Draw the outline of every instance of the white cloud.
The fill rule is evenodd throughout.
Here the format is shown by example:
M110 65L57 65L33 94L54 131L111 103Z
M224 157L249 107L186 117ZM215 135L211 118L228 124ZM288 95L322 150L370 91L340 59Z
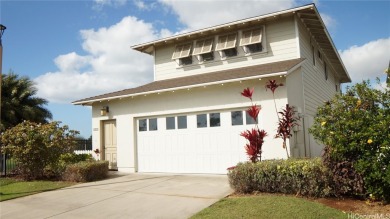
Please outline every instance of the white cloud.
M127 0L94 0L93 3L94 3L92 8L95 10L100 11L104 6L108 6L117 7L125 5Z
M353 82L360 82L367 79L374 79L377 77L381 77L384 75L384 71L388 66L389 61L390 57L389 53L390 43L390 38L385 39L380 39L372 41L360 46L355 45L345 50L339 52L342 59L351 77Z
M333 29L336 25L337 23L335 19L329 15L324 13L320 13L320 15L324 23L328 30L331 29Z
M166 0L160 0L160 3L170 8L173 13L177 15L180 22L186 26L188 30L193 30L228 22L273 12L294 7L296 4L294 0L275 1L263 0L248 0L244 1L240 0L216 0L212 1L208 0L188 1Z
M140 10L143 11L149 11L155 8L157 3L155 2L151 2L145 3L145 1L141 0L133 0L134 5Z
M152 41L170 33L166 30L162 30L161 33L155 31L152 25L136 18L130 16L124 18L118 23L107 28L101 28L97 30L81 30L80 33L83 40L82 46L87 55L80 55L73 52L58 56L54 61L58 68L58 71L46 73L35 79L38 89L38 96L45 98L52 102L61 103L68 103L75 100L108 92L134 87L148 82L152 80L153 72L153 64L151 56L132 50L129 46L145 42Z

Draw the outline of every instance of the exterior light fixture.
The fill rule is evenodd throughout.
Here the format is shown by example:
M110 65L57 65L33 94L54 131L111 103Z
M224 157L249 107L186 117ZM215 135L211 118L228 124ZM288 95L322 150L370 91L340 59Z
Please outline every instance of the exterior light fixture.
M108 112L109 114L109 106L103 106L103 107L100 111L101 116L106 116L107 114Z

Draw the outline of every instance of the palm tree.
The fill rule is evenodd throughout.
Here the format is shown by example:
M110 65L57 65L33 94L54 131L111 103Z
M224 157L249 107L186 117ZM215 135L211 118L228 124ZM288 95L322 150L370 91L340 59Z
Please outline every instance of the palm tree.
M1 126L0 128L2 131L9 128L14 126L25 120L40 123L47 123L51 118L52 120L52 115L50 111L43 106L49 102L43 98L35 97L37 90L34 85L34 82L27 77L20 77L11 70L8 75L4 75L2 82L1 101L1 109L2 113L1 118Z

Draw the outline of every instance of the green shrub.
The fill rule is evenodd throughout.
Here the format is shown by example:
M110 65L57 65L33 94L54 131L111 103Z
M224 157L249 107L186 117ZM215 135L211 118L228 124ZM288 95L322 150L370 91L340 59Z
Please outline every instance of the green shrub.
M1 152L10 154L16 162L18 166L17 169L18 171L24 179L36 179L45 177L45 169L49 166L56 165L61 154L72 152L75 144L74 137L79 132L68 129L68 126L60 126L60 122L53 122L46 124L39 124L27 121L25 121L12 128L7 130L1 134L1 141L2 143Z
M83 161L89 161L93 160L93 158L91 154L83 154L69 153L65 153L67 154L62 154L59 159L59 162L65 164L72 164L77 163Z
M83 182L88 182L106 178L108 174L108 161L83 161L77 163L71 164L67 166L62 176L62 179L66 181Z
M61 177L65 170L68 165L84 161L92 161L94 160L91 154L80 154L70 153L66 153L60 155L58 162L56 162L50 165L45 168L45 175L51 178L57 178Z
M314 137L325 145L324 164L330 168L333 174L334 180L340 189L339 192L349 195L358 195L374 199L390 201L390 90L388 87L381 90L371 88L369 81L364 81L347 89L345 94L338 94L330 101L318 109L314 124L310 130Z
M294 194L298 195L316 197L324 197L333 195L332 191L333 191L328 169L323 165L321 159L317 158L315 159L304 159L298 160L294 159L282 160L268 160L256 163L240 163L234 168L229 170L228 176L230 185L236 192L243 193L249 193L257 191L262 192Z

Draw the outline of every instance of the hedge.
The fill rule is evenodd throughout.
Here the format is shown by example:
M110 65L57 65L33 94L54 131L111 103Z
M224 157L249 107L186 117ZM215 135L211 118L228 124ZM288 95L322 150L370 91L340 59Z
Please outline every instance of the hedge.
M304 159L270 160L254 163L240 163L234 168L230 168L228 174L230 186L238 193L251 193L257 191L262 192L291 194L314 197L325 197L334 195L330 172L322 163L321 158L317 158L313 159Z
M62 176L62 179L66 181L83 182L88 182L106 178L108 174L108 161L82 161L84 162L80 162L73 164L67 166Z

